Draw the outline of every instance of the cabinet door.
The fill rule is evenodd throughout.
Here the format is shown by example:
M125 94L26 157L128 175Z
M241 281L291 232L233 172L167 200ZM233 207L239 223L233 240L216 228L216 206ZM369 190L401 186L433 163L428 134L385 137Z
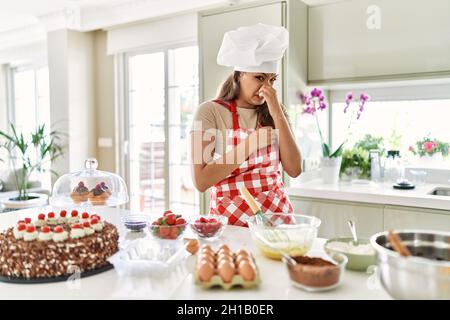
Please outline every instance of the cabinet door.
M309 67L308 80L312 83L319 83L370 78L375 79L417 78L435 75L450 75L450 1L446 0L413 1L407 0L351 0L338 2L321 6L317 6L309 8Z
M221 11L216 13L206 13L200 16L199 23L199 33L201 77L201 100L203 101L215 98L218 88L233 71L231 67L229 68L218 65L216 61L217 56L225 32L241 27L261 23L269 24L279 26L283 26L284 5L282 2L249 7L243 7ZM277 85L280 86L281 81L277 81ZM278 86L277 91L282 92ZM280 73L280 79L283 79Z
M384 210L384 230L395 229L426 229L435 230L450 231L450 214L448 211L413 208L404 208L392 206L386 206Z
M383 231L383 206L365 205L347 202L319 201L313 200L306 198L291 198L296 213L315 216L322 220L319 230L318 236L324 238L330 238L342 236L351 236L347 221L352 219L355 223L357 228L357 232L360 237L368 238L375 233Z

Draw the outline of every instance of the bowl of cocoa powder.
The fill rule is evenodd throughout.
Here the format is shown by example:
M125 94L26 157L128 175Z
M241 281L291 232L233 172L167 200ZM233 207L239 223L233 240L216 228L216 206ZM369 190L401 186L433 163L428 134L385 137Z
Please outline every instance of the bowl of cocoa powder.
M330 290L336 288L342 281L348 259L346 256L340 253L332 253L328 254L321 252L311 252L307 255L291 257L298 263L295 265L290 264L283 257L283 261L287 267L291 283L295 286L309 292L322 291Z

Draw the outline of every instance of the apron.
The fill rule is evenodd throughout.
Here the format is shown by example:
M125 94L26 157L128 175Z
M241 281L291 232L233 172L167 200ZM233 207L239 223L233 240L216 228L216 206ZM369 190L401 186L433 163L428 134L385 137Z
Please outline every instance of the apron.
M241 197L239 189L244 185L250 193L260 205L262 213L293 213L293 207L286 192L285 191L279 164L279 149L277 145L272 144L255 152L226 178L211 187L210 192L211 199L210 204L210 214L216 214L228 217L229 225L243 226L248 227L247 220L254 215L251 209L245 200ZM236 102L232 100L229 104L221 100L213 100L225 107L232 113L233 125L233 130L228 130L226 142L227 146L226 152L239 143L242 139L246 139L255 129L243 129L239 127L237 108Z

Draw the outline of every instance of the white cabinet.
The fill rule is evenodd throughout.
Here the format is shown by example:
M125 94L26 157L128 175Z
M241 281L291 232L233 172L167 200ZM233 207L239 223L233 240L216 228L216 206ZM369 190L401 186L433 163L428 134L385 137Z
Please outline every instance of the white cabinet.
M330 238L341 236L351 236L347 221L352 219L356 224L357 232L360 237L369 238L372 234L383 231L383 206L345 202L330 201L324 200L318 201L306 198L291 197L295 212L299 214L311 215L317 217L322 220L318 235L319 237Z
M386 206L384 209L384 230L393 229L426 229L435 230L450 231L450 215L448 211L441 210L437 210L402 207L390 206Z
M285 105L289 105L289 99L296 99L295 92L305 85L307 76L307 6L299 0L283 1L260 1L248 4L206 11L199 13L199 34L200 60L200 96L202 101L215 98L219 85L232 73L233 69L217 65L216 58L225 32L241 27L261 23L286 27L289 31L289 47L283 59L280 77L281 81L277 81L279 97Z
M294 207L295 213L315 216L322 220L322 223L319 230L319 237L329 238L341 236L351 236L347 223L350 219L356 222L357 232L361 237L369 238L372 234L391 229L424 229L450 231L450 215L449 211L410 207L383 205L377 205L344 201L333 201L311 198L291 196L290 197Z
M312 83L328 83L347 80L384 79L419 78L450 75L450 1L446 0L413 1L407 0L350 0L320 6L310 7L309 12L309 31L308 80Z

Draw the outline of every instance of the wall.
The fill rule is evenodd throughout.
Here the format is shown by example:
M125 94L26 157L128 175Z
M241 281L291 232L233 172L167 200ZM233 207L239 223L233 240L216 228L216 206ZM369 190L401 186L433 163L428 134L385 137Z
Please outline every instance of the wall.
M105 171L116 172L117 168L115 159L116 147L116 124L117 120L115 110L114 92L115 88L114 79L114 57L107 54L106 50L107 44L107 33L104 31L96 31L94 34L95 48L94 52L95 66L95 91L96 95L95 99L96 111L96 139L105 138L111 141L111 147L103 146L97 144L97 159L99 162L99 168Z
M94 69L94 33L86 33L64 30L49 32L47 41L48 49L48 57L50 88L51 120L52 128L68 134L64 142L66 146L65 156L54 163L51 168L62 174L83 169L85 159L89 157L96 157L96 119Z

